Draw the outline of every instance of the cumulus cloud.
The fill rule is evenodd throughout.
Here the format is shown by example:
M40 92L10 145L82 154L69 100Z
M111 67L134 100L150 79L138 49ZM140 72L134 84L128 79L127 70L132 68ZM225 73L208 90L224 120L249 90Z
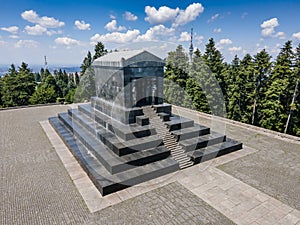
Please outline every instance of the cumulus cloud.
M16 48L36 48L40 45L39 44L37 41L31 40L19 40L15 45Z
M204 10L204 7L199 3L194 3L190 5L184 10L180 10L179 13L180 14L176 17L175 22L173 25L175 26L184 25L190 22L195 20Z
M232 41L229 39L221 39L218 43L218 44L223 45L228 45L232 44Z
M179 37L178 41L183 42L185 42L190 41L191 37L189 33L187 32L183 32L179 35L181 36Z
M49 36L51 36L55 34L60 33L60 31L48 30L48 29L44 27L39 25L39 24L34 25L36 26L27 26L26 25L25 30L28 35L32 35L34 36L46 34Z
M74 23L74 24L78 30L88 30L92 29L90 28L90 24L86 23L84 22L86 21L81 20L83 21L76 20Z
M173 9L166 6L161 6L158 10L154 7L146 6L145 9L145 13L147 14L147 18L146 16L145 21L147 21L152 24L162 24L166 22L172 21L175 19L179 12L179 8Z
M277 18L274 18L267 20L263 22L260 26L262 29L263 30L261 32L262 36L268 37L272 37L275 32L275 28L280 25L279 24L279 23Z
M112 21L108 23L105 25L105 29L106 29L111 32L116 31L122 31L126 30L126 27L122 26L117 26L117 22L116 20L112 20Z
M80 41L67 37L58 37L60 38L56 38L55 41L56 44L61 45L70 46L79 45L81 44Z
M140 32L139 30L135 29L133 30L129 30L125 33L117 32L109 33L101 35L100 34L96 34L90 38L90 41L92 45L94 45L98 42L105 42L120 43L124 43L131 42L134 40L139 36Z
M276 37L283 40L284 39L286 38L286 34L283 32L276 32L278 33L274 36Z
M0 29L4 31L11 32L9 33L16 34L18 32L19 28L20 27L15 26L11 26L9 27L1 27Z
M224 48L225 45L231 45L232 44L232 40L228 39L220 39L216 45L216 48L220 50Z
M161 25L157 25L148 29L145 34L141 35L137 38L137 41L151 41L161 39L165 37L172 36L174 35L175 31L175 29L173 28L167 28L163 25L159 24Z
M300 32L296 32L298 33L293 33L292 36L294 38L300 40Z
M243 50L242 47L237 47L236 46L228 48L228 51L232 54L239 52L241 52Z
M38 24L46 28L56 28L61 27L65 25L65 23L58 20L52 17L44 16L40 17L36 12L32 10L27 10L29 11L24 11L21 15L21 16L23 19L32 23Z
M137 16L132 13L128 11L126 11L124 15L124 18L128 21L135 21L139 18Z
M47 32L47 29L46 28L41 26L38 24L34 26L26 26L25 28L25 32L26 30L27 34L32 35L42 35Z
M172 26L175 27L187 24L188 23L195 20L204 10L204 7L199 3L195 3L191 4L184 10L178 8L174 9L170 8L166 6L161 6L161 7L157 9L154 7L146 6L145 8L145 12L148 16L144 19L152 24L163 24L167 22L172 22Z
M217 28L212 31L215 33L220 33L222 31L221 28Z
M216 13L218 14L215 14L206 22L210 23L214 21L218 18L219 18L220 14Z

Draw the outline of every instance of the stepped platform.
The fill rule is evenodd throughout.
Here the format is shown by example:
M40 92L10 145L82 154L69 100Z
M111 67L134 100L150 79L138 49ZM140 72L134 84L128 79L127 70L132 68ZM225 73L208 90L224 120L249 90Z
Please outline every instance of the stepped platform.
M231 152L242 148L242 144L228 138L224 135L210 130L210 128L197 124L192 120L172 114L171 109L169 104L156 105L148 108L136 108L137 112L143 112L137 114L134 119L135 123L124 123L118 120L112 118L107 114L99 110L99 107L95 107L97 103L95 100L93 104L85 104L78 106L78 109L71 109L67 112L58 114L58 117L49 119L49 121L70 149L72 153L89 176L102 195L106 195L136 184L158 177ZM167 135L161 136L166 131Z
M67 114L60 114L59 118L54 117L49 119L50 122L75 157L91 179L102 195L106 195L139 183L173 172L179 170L178 162L169 157L170 152L163 147L159 147L145 151L141 154L132 154L126 157L121 157L113 156L104 144L102 144L86 130L77 124L70 121L68 126L64 123L61 122L61 118L66 118ZM70 130L70 125L72 126Z

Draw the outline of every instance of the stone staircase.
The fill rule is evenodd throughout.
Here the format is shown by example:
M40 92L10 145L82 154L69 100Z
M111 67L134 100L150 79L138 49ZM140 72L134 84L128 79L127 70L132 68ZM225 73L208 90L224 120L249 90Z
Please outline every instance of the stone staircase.
M164 146L169 150L171 151L171 155L179 164L180 169L183 169L191 166L194 164L190 159L185 153L182 147L176 142L175 137L171 134L166 126L160 117L156 114L155 109L150 106L143 106L143 114L149 118L150 126L152 126L156 131L158 136L163 139Z

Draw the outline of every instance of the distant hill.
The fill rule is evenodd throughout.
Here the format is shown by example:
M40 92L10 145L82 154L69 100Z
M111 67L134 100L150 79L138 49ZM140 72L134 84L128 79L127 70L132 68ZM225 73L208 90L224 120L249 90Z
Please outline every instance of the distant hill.
M81 70L79 66L65 66L53 65L48 67L49 71L52 73L56 70L57 70L61 69L66 71L68 73L80 72ZM8 72L8 70L10 67L10 65L0 65L0 77L4 75ZM43 65L29 65L29 68L35 73L40 71L40 69L44 67ZM16 66L17 68L17 65Z

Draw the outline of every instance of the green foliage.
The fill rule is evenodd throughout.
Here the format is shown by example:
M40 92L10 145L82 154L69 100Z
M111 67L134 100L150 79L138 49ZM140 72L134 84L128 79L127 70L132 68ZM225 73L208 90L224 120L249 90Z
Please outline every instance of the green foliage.
M5 107L17 106L22 105L27 105L31 102L29 102L30 97L33 93L35 90L35 86L36 86L34 74L29 69L27 64L23 62L18 71L16 70L14 65L11 65L11 67L6 75L2 78L2 84L1 93L2 105Z
M36 90L30 98L30 103L33 104L38 104L55 103L56 101L57 95L55 90L54 90L53 86L48 86L44 84L39 86L38 86Z

